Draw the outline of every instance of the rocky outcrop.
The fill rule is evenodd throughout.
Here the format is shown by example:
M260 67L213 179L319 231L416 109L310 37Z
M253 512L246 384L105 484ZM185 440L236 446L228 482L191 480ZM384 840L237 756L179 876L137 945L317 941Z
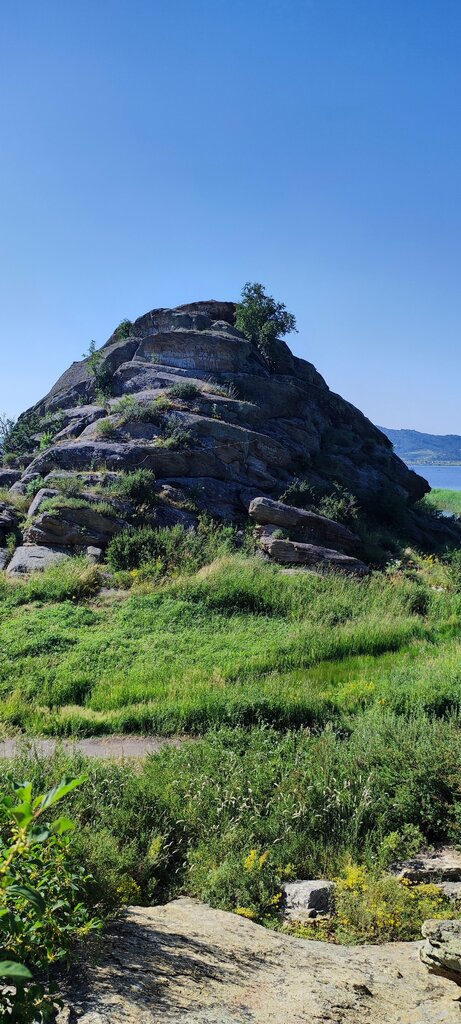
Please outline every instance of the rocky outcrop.
M333 909L334 891L334 882L323 879L316 879L314 880L297 880L283 884L284 907L284 918L289 921L300 921L327 914Z
M461 985L461 920L429 920L424 923L422 931L425 941L420 952L422 962L434 973L451 979Z
M396 863L391 866L391 872L401 878L405 878L414 882L461 882L461 852L453 847L446 846L437 848L423 850L418 854L407 860Z
M369 567L359 560L343 554L339 551L312 544L303 544L286 539L263 535L259 542L261 547L269 556L273 560L282 565L296 565L310 567L322 567L360 575L368 575L370 571Z
M65 1008L57 1019L63 1024L164 1024L184 1024L321 1024L452 1024L459 1021L459 988L449 979L431 976L419 958L420 943L397 943L378 946L344 947L292 938L259 926L247 920L184 898L163 906L130 908L122 919L109 928L92 955L70 974Z
M360 549L360 538L343 525L332 520L309 511L266 498L259 497L250 502L249 513L251 519L259 525L272 525L277 528L287 529L292 539L304 542L310 542L336 548L346 554L356 554Z
M12 576L20 576L28 574L35 571L45 569L69 556L69 549L60 547L51 547L43 545L36 545L30 544L17 547L7 567L8 573Z
M22 425L31 424L30 451L21 450L22 476L17 465L10 477L13 493L25 494L30 485L57 474L118 474L141 468L152 470L160 484L184 490L187 502L226 521L244 521L252 498L276 499L294 479L307 475L312 483L320 486L334 479L368 501L379 502L380 493L414 502L428 490L427 484L396 457L387 438L353 406L331 392L313 365L294 356L283 341L276 342L273 363L269 368L259 350L234 327L235 306L231 303L209 301L151 311L112 336L96 355L73 364L38 404L21 418ZM49 545L57 542L74 547L88 524L71 521L64 508L51 517L36 509L27 528L26 542ZM355 540L344 533L338 547L325 519L321 539L318 521L314 538L312 513L299 513L292 540L337 549L347 555L356 555ZM88 528L93 543L104 544L111 531L99 523L97 529Z

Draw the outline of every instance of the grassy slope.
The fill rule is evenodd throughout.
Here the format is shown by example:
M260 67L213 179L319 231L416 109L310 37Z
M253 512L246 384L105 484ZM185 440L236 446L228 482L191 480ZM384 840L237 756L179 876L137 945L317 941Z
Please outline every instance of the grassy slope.
M78 575L91 584L91 572L78 566L59 568L31 585L4 585L0 593L0 691L2 699L0 719L7 731L17 726L31 732L88 734L109 731L200 732L220 723L235 725L263 722L282 727L342 721L373 703L406 713L417 707L439 714L460 707L459 672L461 596L447 588L440 592L421 582L381 574L362 581L334 576L323 578L311 574L288 576L259 561L234 555L221 559L192 576L180 578L146 591L132 591L124 600L105 603L96 596L79 603ZM425 576L439 584L441 570L429 561Z
M425 503L434 508L439 509L461 515L461 491L438 488L434 488L425 498Z

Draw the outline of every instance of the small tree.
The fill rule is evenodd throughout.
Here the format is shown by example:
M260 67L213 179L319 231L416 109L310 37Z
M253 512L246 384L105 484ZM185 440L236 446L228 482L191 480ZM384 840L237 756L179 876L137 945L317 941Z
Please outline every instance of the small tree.
M8 441L15 425L15 420L9 417L5 414L0 414L0 455L7 451Z
M282 303L276 302L272 296L266 295L264 286L259 283L253 283L247 282L242 289L241 300L236 309L236 327L250 340L255 344L269 366L275 366L275 344L276 339L296 330L296 321L295 316L287 311L286 306Z

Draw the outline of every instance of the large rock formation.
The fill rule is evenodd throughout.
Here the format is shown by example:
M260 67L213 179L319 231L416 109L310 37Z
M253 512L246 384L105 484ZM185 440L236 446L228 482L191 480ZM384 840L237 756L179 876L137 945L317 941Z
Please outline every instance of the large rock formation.
M390 442L363 414L330 390L312 364L294 356L284 342L278 341L270 368L257 348L234 328L235 304L212 301L152 311L114 333L98 353L72 365L20 423L34 425L33 442L2 480L10 482L13 493L25 493L29 484L36 479L52 490L58 474L79 474L88 492L100 476L143 468L155 472L164 518L167 504L175 510L169 520L181 520L177 492L184 494L183 509L193 505L227 521L244 520L250 501L257 496L278 497L294 478L308 475L313 484L336 480L361 497L378 501L381 493L414 502L428 490L428 485L394 455ZM68 502L32 511L25 537L26 543L84 549L87 543L102 544L125 523L121 509L99 511L88 498L88 510Z
M448 1024L459 1021L459 987L450 980L431 975L419 959L420 943L395 943L378 946L344 947L288 937L233 915L185 898L152 908L134 907L104 935L96 953L70 973L67 1005L57 1018L61 1024L161 1024L184 1024L321 1024Z

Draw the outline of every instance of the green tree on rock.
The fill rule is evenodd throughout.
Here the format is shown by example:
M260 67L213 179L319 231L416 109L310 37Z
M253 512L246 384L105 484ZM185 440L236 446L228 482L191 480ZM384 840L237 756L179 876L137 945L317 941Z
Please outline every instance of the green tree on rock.
M241 302L237 305L235 323L237 328L250 340L254 343L269 366L273 367L276 361L275 346L276 339L296 330L296 321L295 316L287 311L285 304L275 301L273 297L266 294L263 284L247 282L242 289Z

